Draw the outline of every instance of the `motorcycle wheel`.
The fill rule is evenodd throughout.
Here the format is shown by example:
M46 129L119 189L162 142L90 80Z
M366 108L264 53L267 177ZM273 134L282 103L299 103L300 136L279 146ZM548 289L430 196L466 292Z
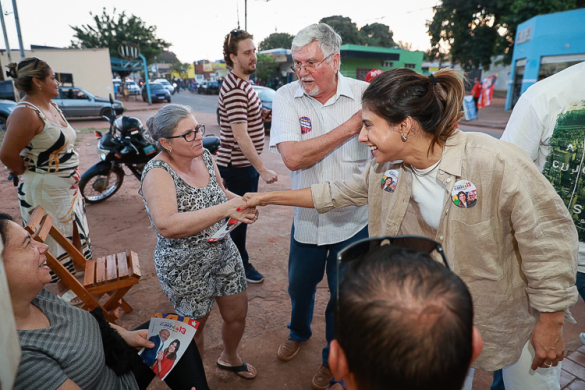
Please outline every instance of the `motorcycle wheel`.
M115 169L110 173L108 183L106 188L106 179L108 179L107 175L98 173L88 178L80 180L79 185L80 191L86 202L91 203L97 203L106 200L115 194L121 186L125 175L123 169Z

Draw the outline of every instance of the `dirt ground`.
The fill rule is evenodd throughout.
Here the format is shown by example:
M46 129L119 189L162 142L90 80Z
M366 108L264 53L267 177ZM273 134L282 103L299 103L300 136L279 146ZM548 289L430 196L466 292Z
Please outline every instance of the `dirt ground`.
M321 350L324 345L324 310L329 294L325 283L320 284L317 293L312 339L304 344L298 356L286 364L276 358L277 347L288 335L287 324L290 314L290 302L287 292L287 264L292 216L292 208L272 206L260 210L259 221L248 228L248 247L253 265L266 276L265 283L248 287L249 310L246 330L241 344L240 355L259 370L258 377L251 381L239 378L234 374L217 369L215 363L221 351L221 319L215 306L205 329L206 350L204 356L207 377L211 388L224 390L241 389L260 390L283 389L298 390L311 389L311 379L321 363ZM132 175L126 177L120 191L107 201L87 207L91 238L95 257L130 249L138 253L143 275L139 285L135 287L127 294L126 299L135 309L132 313L122 314L119 323L129 329L145 322L154 312L173 312L172 306L162 291L155 273L152 257L156 243L156 237L150 225L142 199L138 193L139 183ZM280 177L277 183L269 185L260 180L260 192L291 189L288 172L279 155L268 152L267 147L262 157L268 167L275 170ZM15 189L7 179L7 174L1 174L0 179L0 211L9 213L19 220L20 216ZM79 133L77 147L80 155L82 172L98 161L96 150L97 140L93 134ZM207 124L208 133L219 133L214 114L197 114L198 121ZM491 381L491 373L476 372L475 390L487 390ZM71 121L72 126L77 129L103 127L108 123L101 121ZM583 326L578 325L566 325L565 330L565 340L575 340ZM585 305L581 300L572 312L581 324L585 323ZM150 112L134 112L130 114L145 122ZM153 382L149 389L163 390L167 388L163 382Z

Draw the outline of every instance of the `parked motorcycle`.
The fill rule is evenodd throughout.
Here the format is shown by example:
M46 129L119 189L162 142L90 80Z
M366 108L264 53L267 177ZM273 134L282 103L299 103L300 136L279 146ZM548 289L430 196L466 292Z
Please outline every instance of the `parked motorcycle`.
M109 116L102 117L110 122L109 131L103 134L99 131L94 131L99 140L97 150L100 161L95 164L82 174L79 184L80 191L87 203L98 203L111 197L119 190L126 174L123 168L124 164L137 179L141 180L143 168L157 153L155 146L144 137L145 130L139 119L127 116L116 118L113 109ZM209 150L212 154L216 154L220 144L219 138L213 135L209 135L203 138L203 147ZM113 105L113 100L110 94L110 100Z

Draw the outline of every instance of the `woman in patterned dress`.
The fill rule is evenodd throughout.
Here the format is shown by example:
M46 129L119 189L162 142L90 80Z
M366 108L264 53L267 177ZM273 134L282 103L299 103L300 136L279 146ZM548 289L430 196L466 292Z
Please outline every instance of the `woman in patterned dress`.
M73 149L77 133L68 123L52 99L59 96L59 84L52 69L45 61L32 57L8 65L7 75L13 78L16 88L26 94L8 118L6 134L0 152L0 158L12 174L19 176L18 195L23 223L27 222L31 211L37 206L41 206L54 218L54 224L83 254L86 259L92 259L92 254L88 226L83 199L78 188L80 175L78 170L79 162L78 153ZM50 252L74 275L75 271L72 259L50 236L47 240ZM52 282L58 282L59 295L66 301L77 305L83 302L52 273Z
M154 256L155 268L163 290L170 300L178 314L197 319L200 324L195 338L199 351L204 352L203 337L205 325L214 302L218 304L223 321L222 335L224 348L217 362L219 368L235 372L243 378L252 379L257 375L256 369L242 360L237 353L237 348L244 332L248 306L244 268L238 250L228 234L219 240L212 239L213 235L225 225L227 218L233 218L248 224L253 223L257 218L256 208L246 208L246 203L238 196L225 189L217 167L210 154L202 145L202 137L205 127L197 123L189 107L170 103L147 121L148 132L161 152L144 167L140 192L143 197L149 218L158 238Z

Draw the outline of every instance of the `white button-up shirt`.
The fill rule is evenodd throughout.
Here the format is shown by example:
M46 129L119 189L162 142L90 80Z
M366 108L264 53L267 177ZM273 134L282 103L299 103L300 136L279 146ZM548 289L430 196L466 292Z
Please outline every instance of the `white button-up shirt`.
M298 81L285 85L278 90L273 101L273 114L270 138L270 151L278 152L277 145L282 142L291 141L302 141L321 136L336 128L351 118L362 106L362 95L368 84L362 81L344 77L338 73L337 93L324 104L306 94ZM294 209L295 240L302 243L321 245L335 244L349 239L365 227L368 220L368 205L359 207L352 206L331 211L325 214L319 214L316 210L296 207ZM350 179L353 174L361 175L371 155L367 146L359 143L357 135L345 141L312 167L290 172L292 189L301 189L327 181Z

